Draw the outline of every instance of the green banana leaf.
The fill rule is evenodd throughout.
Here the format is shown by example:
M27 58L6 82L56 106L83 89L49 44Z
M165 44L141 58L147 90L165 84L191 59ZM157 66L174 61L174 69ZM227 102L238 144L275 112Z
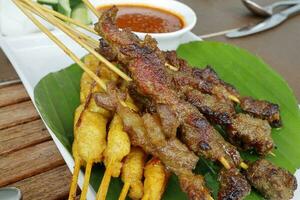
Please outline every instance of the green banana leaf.
M180 57L184 58L193 66L205 67L210 64L217 72L221 78L237 87L242 95L248 95L260 99L265 99L280 105L283 124L283 129L272 129L272 135L277 147L274 151L276 156L269 156L266 158L275 164L288 170L293 173L300 167L300 149L296 147L300 141L300 113L298 107L297 101L292 91L284 80L273 70L259 58L242 49L235 46L217 42L191 42L180 46L177 51ZM43 118L47 124L64 146L71 152L71 147L73 139L73 116L75 108L79 105L79 84L82 71L76 63L62 70L49 74L42 79L35 88L34 95L36 104ZM219 185L217 180L217 176L219 168L216 164L201 158L195 171L204 175L208 187L212 190L214 197L216 197ZM182 192L179 186L177 177L173 175L170 179L166 190L163 199L178 200L187 199L186 195ZM97 191L104 172L104 168L102 164L98 164L93 167L91 179L91 183L95 190ZM107 199L112 200L118 198L123 183L118 179L114 178L111 183L108 193ZM244 159L252 161L258 158L257 156L248 152L243 152L242 155ZM246 199L250 200L263 199L254 189Z

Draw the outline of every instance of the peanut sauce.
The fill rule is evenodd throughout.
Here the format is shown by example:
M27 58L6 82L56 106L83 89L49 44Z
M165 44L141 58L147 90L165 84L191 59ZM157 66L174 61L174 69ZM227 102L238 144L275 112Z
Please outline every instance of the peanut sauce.
M150 7L142 5L117 5L119 10L116 21L119 28L129 28L133 31L137 32L154 33L164 33L173 32L182 29L184 25L183 21L180 17L175 14L165 10L153 7ZM98 7L98 11L102 11L107 9L111 6L107 6L103 7Z

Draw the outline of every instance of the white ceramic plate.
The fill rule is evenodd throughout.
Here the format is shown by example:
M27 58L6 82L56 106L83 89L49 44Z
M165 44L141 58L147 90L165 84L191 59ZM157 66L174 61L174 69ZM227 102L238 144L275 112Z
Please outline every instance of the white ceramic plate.
M0 35L0 46L11 62L23 83L33 103L34 103L34 98L33 94L34 88L39 81L41 79L50 72L54 72L68 66L74 62L46 36L41 33L30 34L30 35L14 37L4 37ZM45 123L45 125L64 159L70 170L73 172L74 161L71 155ZM53 33L69 47L77 55L80 57L88 53L60 31L53 31ZM180 44L197 40L201 39L189 31L188 33L181 38ZM90 185L87 197L90 200L95 199L95 192ZM78 184L82 188L83 180L83 173L80 172Z

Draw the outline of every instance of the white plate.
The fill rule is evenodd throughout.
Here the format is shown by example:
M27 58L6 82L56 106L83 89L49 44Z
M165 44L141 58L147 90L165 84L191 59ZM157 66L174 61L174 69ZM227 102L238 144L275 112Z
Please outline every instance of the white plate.
M0 37L0 46L11 62L22 81L33 103L34 103L34 98L33 94L34 88L40 79L49 73L57 71L73 63L74 62L48 38L43 33L38 33L20 37ZM49 132L70 170L73 172L74 161L71 155L45 123L45 125ZM88 53L69 38L59 31L52 32L80 57ZM189 31L182 39L179 43L185 43L190 41L201 40L201 39ZM90 185L87 197L90 200L95 199L95 192ZM80 171L79 180L79 186L82 187L83 181L83 173ZM293 199L300 199L300 189L298 188ZM300 176L300 170L297 170L296 175L299 184Z
M35 104L33 94L34 88L39 81L42 78L49 73L57 71L73 63L75 63L46 36L42 32L29 35L16 37L2 37L0 33L0 46L11 62L23 83L33 103ZM71 155L45 123L45 125L69 168L73 173L74 161ZM52 32L69 47L77 55L80 57L88 53L87 52L65 35L59 31ZM181 39L180 43L185 43L190 41L201 40L197 36L190 32ZM95 199L95 192L90 185L87 197L90 200ZM83 173L80 171L79 180L79 186L82 187L83 181Z

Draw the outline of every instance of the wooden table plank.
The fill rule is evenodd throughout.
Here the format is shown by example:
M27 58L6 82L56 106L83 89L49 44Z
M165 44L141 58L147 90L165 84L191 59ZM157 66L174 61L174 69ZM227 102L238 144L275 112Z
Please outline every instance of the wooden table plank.
M31 101L27 101L21 103L8 106L7 106L0 108L0 130L4 128L12 127L13 126L31 121L36 120L34 119L39 119L39 116L36 110Z
M44 142L51 139L51 137L48 132L41 119L40 119L33 121L23 124L9 128L0 130L0 155L8 154L9 153L37 144Z
M32 176L49 170L62 165L65 163L63 159L57 149L53 141L49 141L33 146L5 155L0 156L0 187L6 185L13 183ZM56 184L55 181L51 183Z
M1 88L0 89L0 99L1 99L0 103L0 107L1 107L14 104L25 101L30 99L23 85L21 84L15 84L13 85Z
M71 180L71 174L69 170L66 165L58 167L41 174L34 176L12 184L10 186L18 187L22 192L23 200L48 200L67 199L67 197L69 192L69 188Z

